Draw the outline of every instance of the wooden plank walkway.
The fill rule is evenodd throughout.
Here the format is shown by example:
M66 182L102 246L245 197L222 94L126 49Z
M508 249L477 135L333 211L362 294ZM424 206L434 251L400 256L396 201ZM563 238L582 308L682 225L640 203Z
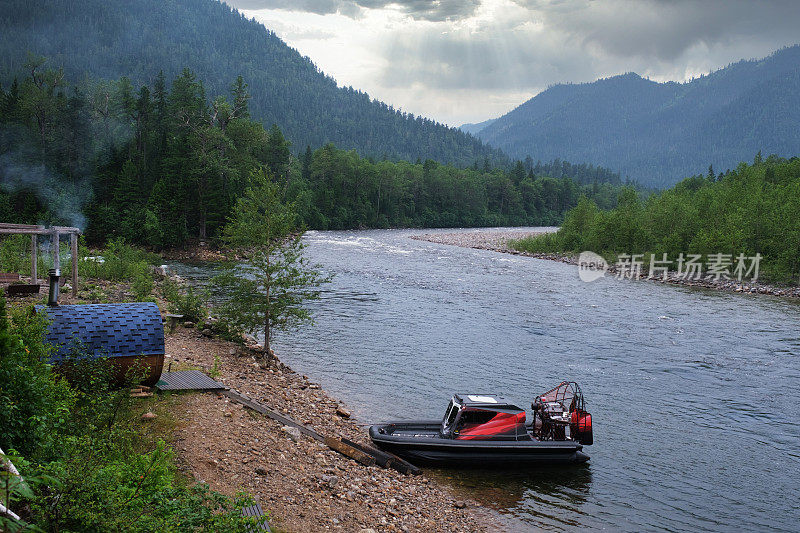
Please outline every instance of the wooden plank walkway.
M228 389L221 393L237 402L250 408L259 413L288 426L297 428L301 433L314 439L320 442L325 442L325 438L317 432L311 429L288 416L284 415L255 400L246 395L232 389Z

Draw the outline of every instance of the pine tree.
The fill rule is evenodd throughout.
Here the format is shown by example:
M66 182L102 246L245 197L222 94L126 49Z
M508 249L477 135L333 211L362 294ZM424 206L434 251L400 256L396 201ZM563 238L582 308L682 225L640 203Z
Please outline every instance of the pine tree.
M301 178L305 181L309 181L311 174L311 166L313 158L313 154L310 145L307 145L306 149L304 153L301 157Z
M310 320L310 313L303 303L319 296L318 286L327 281L303 255L302 234L295 225L296 217L292 207L282 203L278 185L269 181L267 173L263 171L252 178L255 184L238 200L233 216L224 228L223 240L236 250L247 250L248 260L241 264L230 263L223 273L213 278L213 285L228 298L220 307L220 314L233 325L251 333L264 332L264 353L271 355L272 331L287 329L301 322Z
M269 129L267 144L265 148L264 161L271 175L280 183L285 183L287 176L291 155L290 148L290 144L285 138L279 127L275 124Z
M233 111L232 115L234 118L249 119L250 115L248 106L248 102L251 97L247 90L248 86L244 81L242 75L238 76L231 89L231 93L233 97Z

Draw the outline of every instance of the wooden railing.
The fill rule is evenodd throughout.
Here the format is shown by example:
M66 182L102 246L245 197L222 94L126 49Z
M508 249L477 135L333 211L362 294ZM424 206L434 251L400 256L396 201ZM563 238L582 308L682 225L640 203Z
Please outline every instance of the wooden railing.
M77 297L78 283L78 236L81 232L79 228L72 227L54 226L48 228L42 225L31 225L0 223L0 234L31 234L31 284L38 283L37 261L38 249L38 236L42 235L51 236L52 240L51 250L54 268L60 269L60 241L61 235L69 235L72 272L72 295Z

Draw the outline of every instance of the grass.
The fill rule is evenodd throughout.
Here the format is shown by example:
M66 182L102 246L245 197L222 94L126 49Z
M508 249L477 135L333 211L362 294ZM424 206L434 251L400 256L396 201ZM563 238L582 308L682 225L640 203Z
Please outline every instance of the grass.
M130 404L130 409L125 414L128 421L136 430L137 440L134 447L141 453L151 449L160 439L172 445L175 440L174 436L176 431L185 425L186 421L179 418L177 414L182 404L182 397L185 393L177 392L162 392L146 398L138 398ZM141 415L149 411L156 414L156 418L148 421L142 420Z

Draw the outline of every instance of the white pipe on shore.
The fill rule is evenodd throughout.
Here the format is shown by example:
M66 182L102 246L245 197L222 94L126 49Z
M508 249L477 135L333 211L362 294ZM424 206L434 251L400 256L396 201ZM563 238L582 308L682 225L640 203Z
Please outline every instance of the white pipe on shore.
M13 519L18 521L22 519L12 511L4 506L1 502L0 504L0 515L5 515Z
M0 458L2 458L3 463L9 472L17 476L21 476L16 468L11 462L11 461L6 458L4 451L0 447Z
M9 461L1 447L0 449L0 459L2 460L2 464L11 474L20 477L20 484L23 486L27 486L24 480L16 468L10 460ZM5 515L17 521L21 520L20 517L4 505L5 504L0 503L0 515Z

